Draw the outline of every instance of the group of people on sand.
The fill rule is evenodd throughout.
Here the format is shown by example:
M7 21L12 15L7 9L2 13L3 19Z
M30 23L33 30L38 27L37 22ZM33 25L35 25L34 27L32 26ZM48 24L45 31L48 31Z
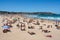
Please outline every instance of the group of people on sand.
M17 23L19 24L15 25L23 31L25 31L25 29L26 25L23 23Z
M11 32L10 28L12 27L12 23L13 25L17 20L18 22L18 24L16 25L19 29L20 27L22 31L25 31L25 27L26 27L25 23L23 23L23 22L27 22L27 26L28 25L31 23L33 23L35 25L40 25L39 21L37 20L34 21L34 19L29 19L29 21L26 20L28 19L24 19L22 23L21 21L20 23L20 18L12 18L14 19L10 18L11 19L6 18L2 20L4 21L2 22L4 22L2 27L3 29L3 33ZM51 31L43 29L43 26L38 26L41 28L38 28L42 30L42 32L46 33L50 33ZM28 26L28 29L34 29L34 26L30 26L32 25ZM28 33L32 35L36 33L33 32L29 32L28 30ZM48 25L47 28L52 28L52 25ZM57 25L55 25L58 30L60 27ZM53 37L51 35L47 35L46 37ZM46 26L46 24L42 24L45 26ZM42 20L41 22L43 22Z
M18 19L14 19L16 18L9 20L11 19L6 18L5 19L4 18L2 22L3 24L2 29L3 27L3 33L11 32L10 28L13 26L11 24L15 23L17 20Z
M3 33L11 32L10 31L11 26L12 27L10 24L6 23L7 24L3 24L2 29L3 27Z

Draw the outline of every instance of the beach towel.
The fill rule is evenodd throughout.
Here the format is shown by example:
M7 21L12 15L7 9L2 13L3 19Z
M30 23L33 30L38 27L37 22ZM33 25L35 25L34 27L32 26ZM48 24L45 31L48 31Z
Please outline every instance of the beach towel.
M5 25L7 26L3 26L3 29L9 29L11 27L9 26Z

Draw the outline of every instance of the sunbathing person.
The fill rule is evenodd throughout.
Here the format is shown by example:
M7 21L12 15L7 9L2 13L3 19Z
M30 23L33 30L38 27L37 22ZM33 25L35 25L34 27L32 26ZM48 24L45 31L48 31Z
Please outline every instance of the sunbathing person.
M55 24L56 29L60 29L60 26L56 25Z
M19 24L15 25L19 28L21 27L21 23L17 23Z
M50 37L51 39L52 35L46 35L46 37Z
M52 28L52 25L48 25L47 28Z
M3 29L3 33L11 32L10 31L10 26L9 26L6 24L5 23L2 27Z
M33 24L37 25L41 25L40 24L38 20L36 22L35 20Z
M43 29L43 26L39 26L39 29Z
M23 23L17 23L19 24L15 25L23 31L25 31L25 24Z
M34 26L28 26L28 29L34 29Z
M31 23L33 20L34 19L30 19L28 23Z
M29 34L31 35L35 35L37 33L28 31Z
M21 30L24 31L25 31L25 24L23 22L21 25Z
M42 32L47 33L52 32L47 30L42 30Z

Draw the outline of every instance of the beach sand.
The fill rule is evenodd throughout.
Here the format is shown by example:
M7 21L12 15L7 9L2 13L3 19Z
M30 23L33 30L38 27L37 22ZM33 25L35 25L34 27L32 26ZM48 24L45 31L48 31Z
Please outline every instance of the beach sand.
M55 27L56 23L55 21L51 21L51 20L42 20L42 19L25 18L24 16L21 16L21 15L12 15L11 14L6 16L6 15L0 15L0 40L60 40L60 30ZM5 18L11 19L14 18L14 17L18 19L14 24L12 24L13 27L10 29L11 30L11 32L5 33L2 32L3 29L2 28L1 26L3 26L3 24L4 22L1 21ZM20 25L21 23L25 24L25 30L23 32L20 27L18 28L16 25L19 23ZM47 30L51 32L46 33L44 31L41 30ZM34 32L35 34L32 34L32 35L29 33L28 32ZM47 28L48 25L53 27ZM51 35L51 37L47 37L47 35ZM30 29L28 27L31 27L32 26L33 28ZM59 26L60 26L60 23L59 23ZM19 20L18 18L20 18ZM20 23L19 22L20 22ZM41 28L42 27L42 28Z

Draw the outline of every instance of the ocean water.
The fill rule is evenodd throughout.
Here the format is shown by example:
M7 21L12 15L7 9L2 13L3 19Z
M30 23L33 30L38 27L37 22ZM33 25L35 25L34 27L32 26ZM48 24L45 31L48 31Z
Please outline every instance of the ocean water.
M52 20L56 20L60 21L60 16L53 15L47 16L49 15L27 15L27 17L34 18L45 19Z

